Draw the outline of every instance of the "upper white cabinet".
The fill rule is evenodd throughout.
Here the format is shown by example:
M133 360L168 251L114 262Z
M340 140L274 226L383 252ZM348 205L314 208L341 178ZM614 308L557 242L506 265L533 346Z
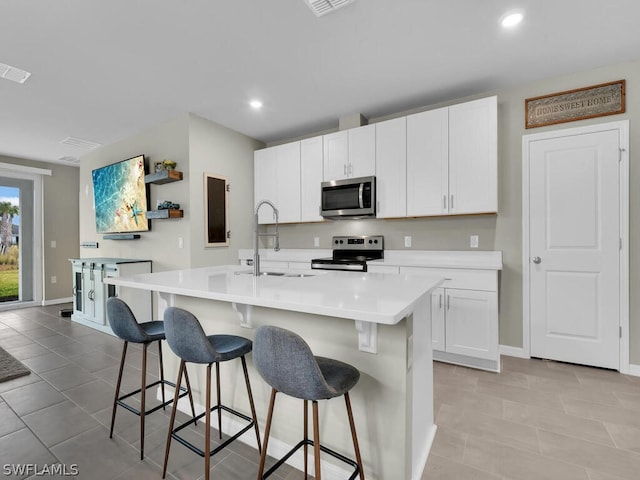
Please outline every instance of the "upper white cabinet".
M441 215L448 213L448 142L449 132L448 128L449 108L443 108L407 116L407 216L416 216Z
M497 199L497 98L495 96L449 107L449 213L457 214L472 213L497 212L498 208Z
M300 143L301 202L301 216L300 221L307 222L323 221L323 217L320 215L321 197L321 183L323 179L323 138L321 136L303 140Z
M403 217L407 215L407 124L406 117L401 117L392 120L376 123L375 141L377 193L378 206L377 213L377 218L384 218Z
M320 215L321 193L321 181L337 180L375 175L377 180L377 218L392 218L487 213L496 213L498 209L497 188L497 99L496 96L437 109L256 151L255 156L255 202L266 199L275 203L280 212L280 221L284 223L323 221ZM259 223L273 223L272 213L267 209L261 209Z
M375 125L368 125L325 135L323 136L324 148L324 173L323 177L325 181L374 175L376 158L375 153L376 148L375 141Z
M254 153L254 198L256 203L262 200L271 200L279 211L279 222L284 223L299 222L301 217L301 169L300 158L301 146L299 141L259 150ZM265 224L274 223L273 212L268 208L261 208L259 214L259 224Z
M497 212L497 97L491 97L479 100L407 116L407 216L417 216Z

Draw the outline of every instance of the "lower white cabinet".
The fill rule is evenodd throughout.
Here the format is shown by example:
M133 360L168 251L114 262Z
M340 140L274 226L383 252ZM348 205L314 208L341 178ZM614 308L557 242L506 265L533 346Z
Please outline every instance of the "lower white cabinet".
M105 278L124 276L151 272L151 260L106 258L86 258L82 259L71 259L73 279L73 311L71 320L107 333L112 333L107 321L106 308L106 302L108 298L117 296L127 303L139 322L143 322L152 320L151 292L114 286L104 282Z
M442 269L415 267L401 267L401 272L415 275L442 276L446 278L444 286L433 291L431 299L433 359L435 360L500 372L498 313L497 271L488 270ZM455 288L460 286L465 288Z

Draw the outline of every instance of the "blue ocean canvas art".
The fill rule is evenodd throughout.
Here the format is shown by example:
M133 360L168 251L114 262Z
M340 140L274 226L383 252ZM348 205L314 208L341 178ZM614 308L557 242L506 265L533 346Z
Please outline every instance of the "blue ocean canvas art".
M147 191L145 183L145 168L143 156L139 156L121 162L97 169L92 172L93 179L96 228L98 233L114 233L148 231L148 221L146 217L147 205Z

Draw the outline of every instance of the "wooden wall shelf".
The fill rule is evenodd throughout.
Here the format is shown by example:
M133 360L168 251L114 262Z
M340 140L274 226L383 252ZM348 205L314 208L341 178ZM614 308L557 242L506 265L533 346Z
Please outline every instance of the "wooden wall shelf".
M183 210L171 209L163 209L161 210L157 210L147 211L146 214L147 219L151 220L152 219L158 219L179 218L183 218L184 214Z
M163 171L145 175L145 183L157 184L157 185L179 181L183 180L183 173L179 171L173 170L163 170Z

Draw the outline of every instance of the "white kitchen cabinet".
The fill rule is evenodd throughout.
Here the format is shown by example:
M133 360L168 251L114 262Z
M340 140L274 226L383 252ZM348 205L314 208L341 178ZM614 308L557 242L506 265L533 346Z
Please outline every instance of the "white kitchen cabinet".
M419 216L497 212L497 100L495 96L448 107L407 116L407 216Z
M447 107L407 116L407 216L415 216L443 215L448 213L448 117L449 111Z
M449 107L449 212L455 214L497 212L497 97L494 96Z
M138 320L142 322L151 320L151 293L122 287L118 287L104 283L105 278L124 276L151 272L151 261L147 260L106 258L86 258L82 259L71 259L73 279L73 310L71 320L107 333L112 333L108 323L106 311L106 301L111 297L117 296L127 303Z
M407 129L406 116L375 124L376 165L377 197L378 204L377 213L378 218L406 217L407 213L407 159L406 155L407 149Z
M279 211L279 223L286 223L299 222L301 217L301 188L300 165L300 142L294 142L259 150L254 152L254 194L255 204L262 200L270 200ZM267 207L262 207L259 212L259 224L270 224L274 223L273 211Z
M400 273L421 276L440 276L446 279L441 287L433 290L431 300L433 358L436 360L494 371L500 371L498 328L498 311L497 270L447 269L420 267L400 267Z
M301 202L301 216L300 221L305 222L315 222L324 220L320 214L321 200L321 183L323 179L323 138L320 136L302 140L300 144Z
M323 136L324 150L323 181L335 180L375 175L375 125L368 125L325 135Z

